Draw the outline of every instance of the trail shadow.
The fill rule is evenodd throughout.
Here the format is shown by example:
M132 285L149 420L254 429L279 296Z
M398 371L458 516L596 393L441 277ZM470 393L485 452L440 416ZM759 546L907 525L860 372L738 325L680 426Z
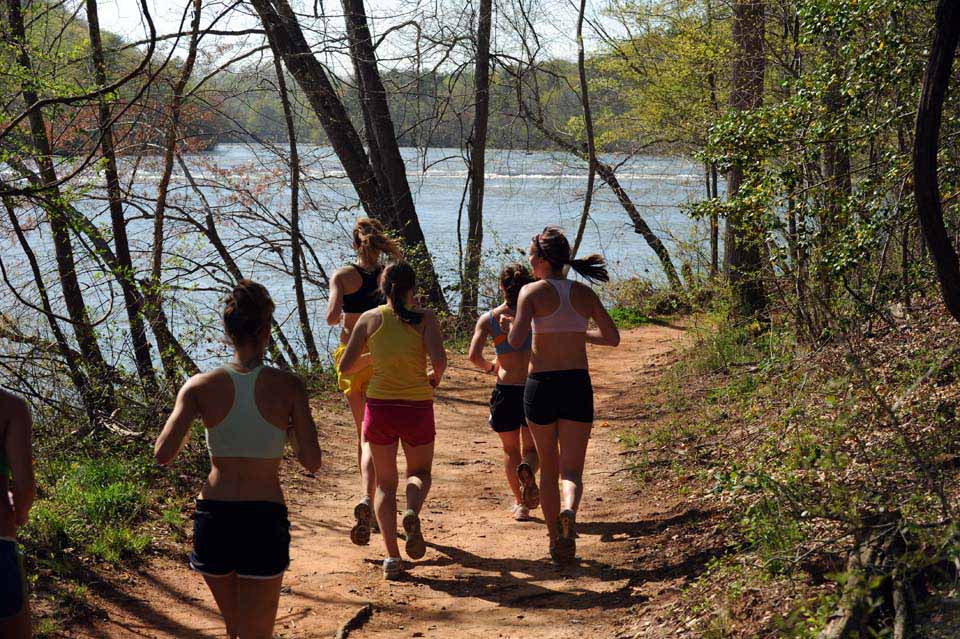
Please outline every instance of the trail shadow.
M454 546L427 543L444 556L413 565L442 567L455 564L483 572L456 576L450 579L421 576L412 571L407 578L411 582L421 584L454 597L480 598L503 606L520 608L535 607L569 610L581 610L596 607L602 599L603 608L626 608L643 602L647 598L636 593L632 587L635 571L592 560L581 560L578 564L561 567L554 566L547 559L533 560L518 558L484 558ZM566 578L587 576L599 581L628 580L625 584L616 590L599 592L580 586L558 590L537 583L543 581L562 581ZM567 584L576 582L563 581Z
M577 523L577 531L579 535L598 535L601 542L623 541L623 539L615 539L616 536L626 536L626 538L634 538L658 534L670 527L691 524L706 520L715 513L694 508L679 514L663 519L619 522L603 522L587 521Z

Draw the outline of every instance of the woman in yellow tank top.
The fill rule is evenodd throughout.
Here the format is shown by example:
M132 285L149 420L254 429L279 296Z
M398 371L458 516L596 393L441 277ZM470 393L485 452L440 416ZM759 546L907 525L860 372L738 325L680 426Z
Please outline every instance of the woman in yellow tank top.
M360 360L365 349L369 349L373 360L373 374L368 387L363 433L372 451L377 483L375 510L388 555L383 564L384 577L388 579L398 579L404 572L396 535L397 491L398 486L397 451L401 441L407 466L406 496L407 502L402 522L406 535L405 550L411 559L423 558L426 548L420 527L419 514L430 488L435 432L433 405L433 388L439 384L446 366L446 357L438 321L433 312L417 308L414 293L416 286L415 272L409 264L402 262L387 266L381 277L381 289L388 303L364 313L355 325L339 364L340 374L350 374L362 364ZM427 368L428 355L433 370Z

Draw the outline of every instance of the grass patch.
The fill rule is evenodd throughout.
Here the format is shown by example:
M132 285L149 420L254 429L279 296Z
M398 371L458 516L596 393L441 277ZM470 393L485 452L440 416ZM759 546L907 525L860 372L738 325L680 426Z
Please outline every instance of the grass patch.
M650 324L651 319L638 308L617 306L610 309L609 313L618 328L623 329L628 329Z
M139 470L137 462L115 458L103 458L48 465L43 499L39 500L32 511L30 521L21 534L26 544L49 555L76 552L112 563L140 558L149 546L149 537L136 532L136 527L143 518L150 503L146 472Z

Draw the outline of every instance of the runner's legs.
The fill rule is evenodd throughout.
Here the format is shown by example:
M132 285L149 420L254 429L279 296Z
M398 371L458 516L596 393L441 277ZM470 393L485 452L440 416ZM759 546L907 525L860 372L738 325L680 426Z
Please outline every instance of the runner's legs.
M374 500L375 513L387 552L388 557L400 558L400 554L397 539L397 513L396 496L398 484L398 473L396 460L398 443L394 443L383 445L368 443L376 472L377 487Z
M432 484L432 465L434 454L434 442L419 446L411 446L404 442L403 447L406 460L406 498L407 508L419 514L428 494Z
M272 639L277 612L282 581L282 576L268 579L261 579L236 577L238 621L240 632L240 639Z
M528 421L530 431L535 443L540 465L540 492L541 506L551 543L555 542L557 535L557 517L560 511L560 492L559 488L560 468L560 461L558 437L558 422L542 425L533 423Z
M504 455L505 474L511 490L515 498L515 504L521 504L521 496L520 481L517 472L517 468L520 463L525 460L521 453L521 430L528 430L526 428L508 432L502 432L498 433L500 438Z
M369 497L372 502L376 489L376 477L370 445L365 440L363 433L363 423L366 400L365 393L361 392L347 394L347 398L357 429L357 454L362 486L365 495Z
M238 617L237 582L236 574L230 574L225 576L210 576L204 575L204 579L214 597L225 623L227 634L231 639L237 639L239 630Z
M592 423L580 422L563 419L559 419L558 424L560 489L561 495L561 509L568 509L577 513L583 491L583 472L586 454L592 428Z

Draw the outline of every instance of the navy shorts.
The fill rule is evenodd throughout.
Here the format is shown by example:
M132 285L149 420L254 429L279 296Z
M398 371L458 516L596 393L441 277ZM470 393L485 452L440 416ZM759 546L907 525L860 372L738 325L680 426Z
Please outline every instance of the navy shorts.
M489 424L495 432L502 433L515 431L526 425L524 414L524 385L507 385L498 383L493 390L490 400L490 413Z
M583 369L565 370L531 373L527 379L524 396L524 410L528 423L543 425L551 424L561 419L587 423L594 422L594 403L591 379L588 371Z
M279 503L263 501L226 501L197 499L194 520L193 550L189 560L192 569L206 576L228 576L232 574L245 578L268 579L282 575L289 565L290 526L286 507Z
M0 619L10 618L19 614L24 608L26 600L26 587L25 574L23 570L22 558L15 540L8 538L0 537Z

